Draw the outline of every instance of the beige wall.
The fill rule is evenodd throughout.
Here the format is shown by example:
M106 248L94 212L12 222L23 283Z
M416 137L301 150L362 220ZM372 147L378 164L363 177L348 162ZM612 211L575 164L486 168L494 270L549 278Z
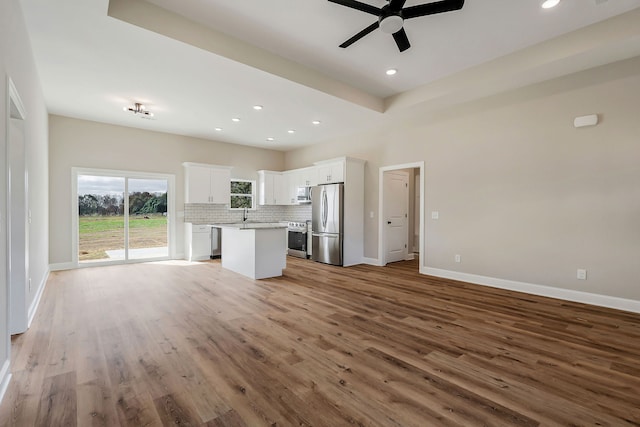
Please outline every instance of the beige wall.
M148 131L52 115L49 119L49 137L50 141L49 156L50 182L50 264L63 264L72 262L71 219L71 171L72 167L107 169L172 174L176 176L176 212L184 211L184 179L183 162L193 162L233 166L232 177L250 179L257 179L256 171L260 169L282 170L284 165L284 153L276 151L240 146L176 135ZM183 221L178 213L176 228L176 252L183 255Z
M365 212L378 210L378 171L380 167L425 160L426 258L423 266L476 275L640 300L640 158L640 58L636 58L475 102L430 115L417 110L396 113L396 123L321 145L287 152L286 168L305 166L315 161L344 155L366 159ZM365 216L365 257L377 258L378 220ZM574 117L593 113L600 114L601 122L597 127L574 129ZM576 281L577 268L588 269L588 281ZM431 220L430 211L439 210L440 220ZM462 263L454 263L454 254L461 254Z
M6 143L8 120L8 113L6 108L8 104L7 77L11 78L14 83L24 107L26 118L23 124L27 173L29 178L28 204L32 212L32 221L30 225L30 237L28 247L29 276L32 280L31 291L24 283L26 290L26 308L32 307L38 292L44 284L48 269L48 180L47 157L47 114L26 28L19 0L0 1L0 140L0 162L6 162ZM8 358L9 335L6 314L8 310L6 295L6 260L1 258L0 266L0 369ZM5 168L0 168L3 173L0 182L0 245L6 246L7 224L5 206L6 195Z

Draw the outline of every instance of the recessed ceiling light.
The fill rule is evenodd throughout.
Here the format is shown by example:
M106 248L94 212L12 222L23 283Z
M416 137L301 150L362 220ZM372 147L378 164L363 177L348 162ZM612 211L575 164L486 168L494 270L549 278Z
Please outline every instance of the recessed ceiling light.
M217 127L216 126L215 131L222 131L222 128L221 127Z
M262 110L263 108L263 106L261 105L255 105L252 107L256 110Z
M269 141L273 141L276 140L272 137L269 137L265 140Z
M231 121L235 122L239 122L240 120L240 118L235 117L231 119L233 120Z
M397 73L397 69L392 69L394 68L386 70L386 74L389 76L395 75Z
M558 5L560 1L561 0L545 0L542 4L541 8L547 9L552 8Z
M287 133L291 134L295 133L295 130L291 129L287 131L289 132Z
M311 122L313 123L311 124L318 125L321 123L319 120L315 120Z

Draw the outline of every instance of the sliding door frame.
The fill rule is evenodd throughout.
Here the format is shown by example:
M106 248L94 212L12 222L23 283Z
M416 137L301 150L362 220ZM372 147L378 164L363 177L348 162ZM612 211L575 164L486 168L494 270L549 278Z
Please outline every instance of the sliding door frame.
M72 241L72 262L76 268L113 265L127 263L135 263L175 259L176 221L175 198L175 175L158 173L90 168L72 167L72 195L71 199ZM79 252L78 187L78 175L102 176L124 178L125 182L124 196L125 210L128 214L128 197L129 199L127 179L155 179L167 181L167 235L168 257L144 258L129 259L128 252L129 243L125 240L125 260L87 262L79 263ZM128 221L125 221L125 234L123 237L128 238Z

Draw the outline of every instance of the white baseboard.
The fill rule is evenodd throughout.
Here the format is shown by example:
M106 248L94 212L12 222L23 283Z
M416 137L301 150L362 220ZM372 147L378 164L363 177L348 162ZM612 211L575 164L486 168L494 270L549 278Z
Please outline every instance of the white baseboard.
M9 385L11 379L10 364L10 359L5 360L1 369L0 370L0 404L3 399Z
M405 258L405 261L414 260L415 258L415 256L413 252L409 253L408 253Z
M584 292L528 283L495 278L428 267L420 267L420 273L422 274L445 278L462 281L470 283L542 296L599 306L617 309L631 312L640 313L640 301Z
M379 259L375 258L371 258L363 257L362 259L362 263L364 264L376 266L381 266L383 265Z
M72 262L68 262L66 263L62 263L50 264L49 267L49 271L57 271L68 270L78 268L78 265Z
M28 317L27 330L30 326L36 313L49 277L50 271L48 268L41 282L40 282L38 290L36 295L32 303L29 308L28 313Z

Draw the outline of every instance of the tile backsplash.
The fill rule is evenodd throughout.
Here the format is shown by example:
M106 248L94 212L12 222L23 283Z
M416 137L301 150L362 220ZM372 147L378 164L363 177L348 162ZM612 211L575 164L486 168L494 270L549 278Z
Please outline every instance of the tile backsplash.
M189 203L184 205L184 222L196 224L227 223L242 222L243 211L229 210L226 205L198 204L193 204ZM311 219L311 205L297 205L295 206L258 206L256 210L248 210L248 221L272 222L287 221L305 221Z

